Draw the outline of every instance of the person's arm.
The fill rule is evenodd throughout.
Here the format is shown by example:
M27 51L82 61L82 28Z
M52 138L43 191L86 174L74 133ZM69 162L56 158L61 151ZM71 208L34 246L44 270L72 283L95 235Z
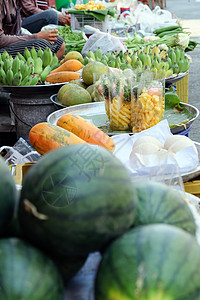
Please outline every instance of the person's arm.
M18 3L21 8L23 15L23 16L27 17L43 11L43 10L37 7L36 6L34 2L32 1L34 0L18 0Z

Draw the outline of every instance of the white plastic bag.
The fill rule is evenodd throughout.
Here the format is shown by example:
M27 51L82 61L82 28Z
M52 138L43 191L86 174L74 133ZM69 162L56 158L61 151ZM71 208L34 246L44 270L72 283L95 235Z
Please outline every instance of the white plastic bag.
M84 26L84 27L89 30L94 32L94 34L92 34L84 46L81 53L84 56L86 56L90 49L93 53L94 52L99 48L101 49L103 55L104 54L108 52L116 51L118 52L123 51L123 53L127 50L126 46L122 43L123 38L116 37L109 34L110 33L101 32L100 30L87 25Z

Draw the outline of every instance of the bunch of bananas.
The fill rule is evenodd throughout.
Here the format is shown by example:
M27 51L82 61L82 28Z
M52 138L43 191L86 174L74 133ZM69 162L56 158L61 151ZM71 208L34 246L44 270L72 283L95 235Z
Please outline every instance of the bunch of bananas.
M154 79L162 78L166 78L179 73L185 72L189 69L190 63L190 59L185 53L183 49L177 46L175 47L167 47L167 49L162 49L157 45L151 48L149 45L142 48L140 48L137 52L133 53L128 51L124 53L122 51L118 52L107 52L106 54L102 54L100 47L93 53L90 49L87 55L84 59L84 66L91 61L99 61L106 65L110 67L116 68L120 68L122 70L129 68L135 70L141 71L146 69L146 68L150 69L154 76Z
M40 83L41 85L45 80L47 75L54 69L59 66L59 64L57 56L51 52L50 48L46 47L44 52L40 47L37 52L33 46L30 51L26 47L23 54L18 53L14 58L5 51L0 56L0 85L24 86L35 85Z

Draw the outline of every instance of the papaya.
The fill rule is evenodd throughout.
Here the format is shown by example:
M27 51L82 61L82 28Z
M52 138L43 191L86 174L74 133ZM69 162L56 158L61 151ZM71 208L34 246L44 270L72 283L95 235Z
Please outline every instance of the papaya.
M83 57L80 52L76 51L71 51L67 53L62 61L62 63L63 63L68 60L74 59L79 60L83 65Z
M61 99L61 104L62 104L66 106L71 106L85 103L89 103L92 102L91 96L87 90L75 84L70 83L66 90Z
M82 73L82 78L84 82L88 85L90 85L97 81L100 77L103 74L107 73L108 69L108 67L103 64L103 63L95 61L92 61L89 63L83 68Z

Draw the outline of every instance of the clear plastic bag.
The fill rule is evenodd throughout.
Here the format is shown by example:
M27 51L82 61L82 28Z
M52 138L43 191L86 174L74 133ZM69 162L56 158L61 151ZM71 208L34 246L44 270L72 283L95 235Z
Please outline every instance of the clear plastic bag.
M165 80L153 80L152 73L145 72L140 79L140 84L137 91L137 99L132 98L131 109L131 122L132 132L137 133L135 132L140 132L153 126L160 122L163 117L165 104L164 99Z
M102 93L104 94L105 98L105 109L109 119L110 123L110 128L113 130L119 130L123 131L126 130L130 130L131 122L131 99L134 94L133 90L136 84L136 73L129 69L124 70L123 72L119 70L116 72L117 68L113 70L110 70L109 74L102 77L101 78Z
M19 138L19 139L15 144L13 147L5 146L4 146L0 148L0 152L4 150L8 151L7 152L3 158L8 165L13 165L21 163L25 163L29 162L36 161L40 158L40 154L32 149L32 147L28 145L28 144L23 138Z
M94 52L99 48L101 49L102 54L104 54L108 52L116 51L118 52L123 51L123 53L127 50L126 46L122 43L121 39L118 37L113 36L108 33L102 32L99 30L90 26L86 25L85 28L89 30L94 32L95 33L91 35L88 40L85 44L82 50L81 54L84 56L86 56L90 49L93 53Z

